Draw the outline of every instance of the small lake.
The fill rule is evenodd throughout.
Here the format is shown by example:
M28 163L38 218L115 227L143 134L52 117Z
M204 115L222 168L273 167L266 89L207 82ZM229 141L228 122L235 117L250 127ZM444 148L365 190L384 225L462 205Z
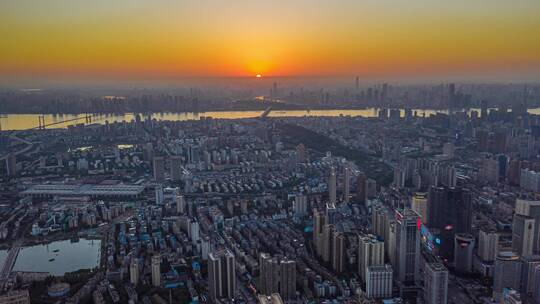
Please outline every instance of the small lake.
M70 240L57 241L47 244L24 247L20 251L14 266L13 271L23 271L48 272L56 276L61 276L68 272L72 272L82 269L91 269L99 266L101 254L101 240L90 240L81 238L77 243ZM0 262L3 264L7 254L5 249L0 252Z

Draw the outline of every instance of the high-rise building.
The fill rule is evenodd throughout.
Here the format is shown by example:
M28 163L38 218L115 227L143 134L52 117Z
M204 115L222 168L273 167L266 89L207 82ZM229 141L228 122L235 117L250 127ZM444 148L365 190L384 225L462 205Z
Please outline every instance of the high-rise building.
M357 178L357 187L356 191L357 199L360 204L364 204L366 203L367 193L367 179L366 175L362 172L361 171Z
M387 225L389 214L387 208L382 205L378 204L373 206L372 211L372 233L382 238L385 238Z
M160 183L164 182L165 178L165 173L164 175L165 169L165 161L163 157L159 156L155 156L153 159L153 166L154 180L159 183Z
M331 262L332 253L333 253L332 247L333 243L332 241L333 239L333 235L336 230L335 229L335 225L331 224L328 224L323 226L323 230L321 246L321 256L323 261L329 263Z
M475 245L475 238L469 234L460 233L455 235L454 248L454 258L455 270L460 273L464 273L464 274L472 272L473 257L473 253Z
M267 295L274 293L279 293L283 299L288 300L294 299L296 295L296 262L285 258L273 257L266 253L261 253L259 257L260 276L259 277L259 288L261 293Z
M209 282L208 285L209 289L210 301L214 303L219 299L230 299L234 298L236 289L236 279L235 258L232 252L227 249L221 249L209 254L208 267L208 278Z
M523 256L528 256L533 254L534 239L535 231L535 218L527 216L516 214L513 219L512 236L512 250Z
M181 179L182 175L182 158L179 156L172 156L170 160L170 173L171 179L175 181L179 181Z
M366 271L369 266L380 266L384 265L384 242L380 241L375 235L359 235L358 258L358 273L362 281L366 281Z
M425 267L424 290L424 299L427 304L446 304L448 297L448 271L443 264L439 263L426 263Z
M476 136L477 146L477 150L481 152L485 152L488 151L489 137L489 133L487 130L481 129L479 130L477 130L475 136Z
M411 209L413 210L419 214L422 220L423 224L427 225L428 224L427 211L427 204L428 202L426 193L417 192L412 196Z
M529 169L525 168L526 169L521 169L520 174L520 185L522 189L535 192L539 192L540 190L540 172L537 172L534 170Z
M329 200L331 204L336 204L337 200L336 185L336 177L335 168L333 167L331 167L330 173L328 179L328 186L329 196Z
M164 198L163 186L161 184L157 184L155 187L155 200L157 205L159 205L163 204Z
M13 153L9 153L6 159L6 165L7 175L10 176L16 176L17 174L17 170L16 155Z
M377 182L373 179L369 178L371 179L367 179L366 184L366 197L370 199L376 196L377 194Z
M151 264L152 284L153 286L158 287L161 285L161 256L159 255L153 255L151 259Z
M499 245L499 235L496 230L487 228L481 228L479 232L479 239L478 254L481 259L485 262L493 262L498 253Z
M139 268L139 264L138 260L134 258L131 262L130 265L130 280L131 284L136 285L138 284L140 271Z
M195 220L193 220L190 222L189 231L189 236L191 239L193 245L196 245L200 239L200 229L199 222Z
M343 192L344 197L344 201L345 203L349 203L350 197L350 188L351 170L349 166L350 165L346 165L344 169L344 194Z
M295 194L295 199L293 203L293 209L294 215L299 216L304 216L307 214L308 206L308 199L307 195L300 193Z
M540 304L540 265L534 268L534 279L535 277L534 284L533 299L535 304Z
M529 256L521 256L522 264L522 268L521 285L522 287L520 291L524 294L528 294L532 295L535 288L540 287L540 281L536 282L535 279L535 268L540 265L540 255L533 255Z
M298 159L299 162L302 163L306 162L307 160L307 155L305 146L301 143L300 143L296 148Z
M323 237L323 228L326 223L326 219L324 213L321 211L316 210L318 209L314 209L313 214L313 241L315 248L315 250L320 257L322 254L322 245L321 245Z
M519 185L520 183L520 163L518 159L513 159L509 161L508 170L508 180L510 184L515 185Z
M186 210L186 204L184 195L178 194L175 199L176 203L176 210L178 215L183 214L185 214Z
M469 190L464 188L438 187L431 187L429 192L427 212L428 214L428 224L430 228L434 228L440 231L439 238L441 242L440 249L440 254L451 261L454 250L454 235L457 233L470 233L472 225L472 196Z
M346 264L345 257L346 251L345 240L345 236L342 232L334 231L332 238L332 254L331 258L332 266L333 270L338 273L342 273L345 269L345 262Z
M420 253L420 238L421 220L419 215L414 211L410 209L406 209L402 211L396 211L396 264L394 268L397 281L402 285L407 286L414 286L418 280Z
M391 265L386 264L382 266L369 266L366 271L366 297L373 299L384 299L392 297L393 279L393 270Z
M515 214L518 215L528 216L534 218L535 222L533 242L533 254L540 254L540 201L533 201L529 200L517 199L515 206Z
M494 278L493 287L493 297L494 301L500 301L505 288L512 288L519 291L521 281L522 263L521 263L519 255L513 252L507 251L501 251L498 255L495 260Z

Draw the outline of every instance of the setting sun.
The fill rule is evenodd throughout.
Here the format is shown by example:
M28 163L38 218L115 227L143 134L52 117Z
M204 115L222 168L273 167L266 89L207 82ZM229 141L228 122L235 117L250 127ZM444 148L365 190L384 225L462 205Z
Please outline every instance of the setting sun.
M260 78L263 76L261 74L257 74L256 77L256 78Z

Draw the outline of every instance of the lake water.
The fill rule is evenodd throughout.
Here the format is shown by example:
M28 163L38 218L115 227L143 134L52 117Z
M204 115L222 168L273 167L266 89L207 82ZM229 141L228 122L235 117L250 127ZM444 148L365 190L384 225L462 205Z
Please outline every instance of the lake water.
M49 272L53 275L58 276L62 276L67 272L71 272L83 269L91 269L99 266L101 254L101 240L95 240L81 239L77 242L71 242L70 240L58 241L43 245L38 245L22 248L18 256L14 266L13 271L22 271ZM0 252L0 262L3 264L7 254L5 249Z
M185 113L156 113L152 114L152 118L159 120L171 120L175 121L198 120L204 117L211 117L219 119L232 119L251 118L260 116L263 111L219 111L215 112ZM367 109L347 110L276 110L270 112L269 117L291 117L314 116L338 116L342 115L347 116L377 117L379 108L365 108ZM39 114L8 114L0 116L0 125L2 130L21 130L34 128L39 125ZM86 122L83 114L75 115L61 115L45 114L44 119L46 125L54 123L50 128L64 128L70 125ZM102 114L92 117L92 122L97 123L130 121L134 119L134 114L130 113L124 114ZM420 116L424 115L428 116L437 113L449 113L451 110L416 109L412 109ZM527 110L532 114L540 114L540 108ZM479 112L479 109L471 109L467 111L475 110ZM403 108L400 115L404 115ZM68 122L63 122L67 120L72 120Z

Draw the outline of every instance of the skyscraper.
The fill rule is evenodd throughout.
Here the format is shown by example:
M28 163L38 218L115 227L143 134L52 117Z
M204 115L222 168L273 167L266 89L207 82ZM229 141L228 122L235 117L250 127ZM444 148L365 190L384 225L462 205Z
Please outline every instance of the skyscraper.
M301 163L303 163L307 161L307 155L305 146L301 143L299 144L298 144L296 148L298 160Z
M498 247L499 240L499 236L496 230L487 228L481 228L479 232L479 239L478 254L484 262L493 262L497 256L499 245Z
M293 203L293 211L295 216L302 216L306 215L308 208L308 199L307 195L300 193L295 194L295 199Z
M428 227L436 229L440 231L440 235L439 239L441 240L440 253L442 256L451 260L454 252L454 235L457 233L470 233L472 225L472 196L469 190L464 188L440 187L431 187L429 192L427 212L428 216Z
M448 296L448 271L443 264L439 263L426 263L425 269L424 288L424 299L427 304L446 304Z
M139 267L139 263L137 259L133 258L130 264L130 283L134 285L137 285L139 280L139 274L140 272Z
M406 209L402 211L396 211L396 264L394 268L397 281L404 286L414 286L418 280L418 276L420 256L420 236L421 220L418 214L414 211L410 209Z
M380 266L384 265L384 242L378 240L375 235L359 235L358 258L358 273L362 281L366 281L366 271L369 266Z
M10 176L16 176L17 174L17 170L16 155L13 153L9 153L6 159L6 165L7 175Z
M285 258L275 257L271 257L270 254L265 253L261 253L259 257L260 276L259 279L259 287L261 294L270 295L273 293L279 293L283 299L288 300L294 299L296 295L296 262Z
M364 204L366 203L367 193L367 179L366 175L362 172L361 171L357 178L357 187L356 191L357 199L360 204Z
M184 195L178 194L175 199L176 203L176 210L178 215L183 214L186 212L186 204Z
M208 267L208 273L210 301L215 303L217 299L230 299L234 298L236 289L235 257L231 251L227 249L221 249L209 254Z
M161 284L161 256L159 255L153 255L151 259L151 265L152 281L152 285L158 288Z
M346 251L345 240L345 236L342 232L334 231L332 238L332 253L331 257L332 267L335 272L340 273L345 270L345 255Z
M454 248L454 258L455 270L460 273L464 273L464 274L472 272L473 257L473 253L475 245L475 239L472 235L460 233L455 235Z
M337 200L336 185L336 177L335 168L331 166L328 182L329 200L331 204L336 204Z
M493 297L494 301L500 301L504 288L512 288L519 291L521 280L522 264L519 257L516 253L507 251L501 251L498 255L495 260L494 278L493 285Z
M533 247L533 253L540 254L540 201L525 200L521 199L517 199L515 207L515 215L521 215L526 216L534 218L534 222L535 222L534 226Z
M165 178L164 171L165 173L165 162L163 157L159 156L155 156L153 159L153 167L154 179L155 181L160 183L164 182Z
M527 216L516 214L513 219L512 234L512 250L523 256L528 256L533 254L534 241L535 229L535 219L529 216Z
M428 223L427 214L427 194L425 193L417 192L413 194L411 205L411 209L418 213L422 219L422 223L426 224Z
M366 271L366 295L368 298L383 299L392 297L393 279L393 270L391 265L387 264L383 266L369 266Z
M323 230L321 246L321 256L323 261L328 263L331 262L331 259L333 251L332 244L333 246L333 235L335 231L335 225L331 224L327 224L323 226Z
M172 179L172 180L177 181L181 179L182 175L182 158L179 156L172 156L170 160L170 166L171 164L170 171L170 175Z
M313 239L315 250L320 257L322 253L322 247L321 242L322 244L323 226L325 225L326 221L325 216L323 212L316 209L314 209L313 214Z
M344 201L345 203L349 203L350 197L350 188L351 170L349 166L350 165L346 165L344 169Z

